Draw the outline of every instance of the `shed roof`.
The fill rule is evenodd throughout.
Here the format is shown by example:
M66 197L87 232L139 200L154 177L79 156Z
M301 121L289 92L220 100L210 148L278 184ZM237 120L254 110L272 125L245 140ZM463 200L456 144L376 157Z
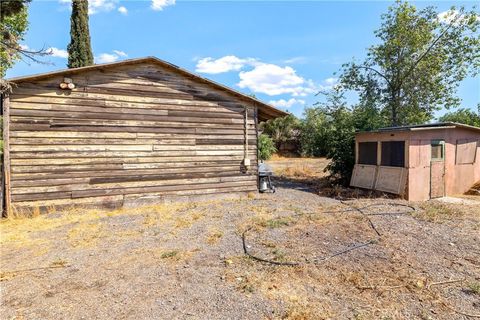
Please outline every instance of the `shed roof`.
M477 127L469 125L453 122L436 122L438 123L423 124L417 125L403 126L389 127L381 128L376 130L368 131L360 131L356 133L382 133L386 132L407 131L433 130L436 129L448 129L461 128L480 132L480 127Z
M128 59L117 62L101 64L97 64L89 66L76 68L66 69L45 73L31 75L18 77L7 79L9 82L18 83L35 80L39 80L60 75L69 75L97 69L103 69L126 65L132 65L142 63L154 63L166 68L177 72L185 76L204 83L221 90L226 91L235 96L243 100L246 100L255 104L259 107L259 119L261 121L288 115L288 113L272 106L253 97L247 95L231 88L211 80L200 76L187 70L153 56L150 56L141 58Z

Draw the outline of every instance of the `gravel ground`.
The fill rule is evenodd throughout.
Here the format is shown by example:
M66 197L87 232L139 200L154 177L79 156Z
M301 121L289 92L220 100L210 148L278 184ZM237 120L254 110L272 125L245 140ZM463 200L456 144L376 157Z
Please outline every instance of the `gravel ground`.
M1 237L1 301L0 312L3 319L280 319L467 319L480 313L480 214L478 205L436 203L412 204L417 210L392 205L406 202L389 199L361 199L344 202L320 196L302 184L283 181L275 194L253 195L241 200L224 200L155 206L106 212L93 210L64 213L53 212L36 218L3 221L0 225ZM244 255L242 244L242 233L250 228L246 235L247 250L256 256L276 262L297 262L298 266L281 266L259 262ZM329 256L369 241L369 244L333 257ZM351 208L360 208L373 204L363 214ZM374 233L368 218L381 235ZM364 215L383 212L398 213L394 214Z

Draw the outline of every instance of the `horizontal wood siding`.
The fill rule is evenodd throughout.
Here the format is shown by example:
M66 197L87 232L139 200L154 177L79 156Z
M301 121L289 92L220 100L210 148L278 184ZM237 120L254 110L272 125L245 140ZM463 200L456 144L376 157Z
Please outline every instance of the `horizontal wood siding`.
M15 88L10 100L10 148L11 196L13 205L26 206L98 202L103 204L120 203L127 198L156 197L255 191L257 186L257 145L255 106L239 100L234 96L155 65L146 63L91 71L71 76L76 87L72 90L60 90L59 85L64 79L58 76L31 83L21 83ZM245 108L247 108L248 152L252 165L247 171L242 165L245 154Z

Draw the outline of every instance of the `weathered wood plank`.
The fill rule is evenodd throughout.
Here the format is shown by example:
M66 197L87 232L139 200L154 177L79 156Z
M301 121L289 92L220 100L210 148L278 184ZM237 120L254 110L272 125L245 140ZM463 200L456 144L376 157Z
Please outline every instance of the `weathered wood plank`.
M38 180L61 179L77 178L82 177L110 177L127 176L150 175L184 173L188 172L193 173L204 172L208 173L223 172L238 173L240 168L239 164L232 165L219 163L214 165L198 167L196 166L170 167L139 169L123 169L119 168L106 171L98 170L94 167L90 168L93 170L74 170L69 171L61 167L60 168L56 167L51 169L44 168L39 172L28 172L24 173L18 172L12 177L12 181L29 181Z
M53 118L58 119L62 118L73 119L92 119L125 120L156 121L166 121L175 123L176 122L182 123L184 122L218 124L243 124L243 119L234 119L233 117L225 118L221 118L215 117L209 118L207 113L202 117L185 116L183 117L179 116L143 114L114 113L96 112L70 111L67 112L63 111L43 110L21 109L11 109L11 116L23 116L41 118ZM249 124L254 124L253 120L249 120Z
M141 157L109 158L105 157L103 158L97 158L93 159L85 158L64 158L42 159L12 159L11 161L12 165L19 166L24 165L24 166L47 165L63 165L74 164L78 165L85 164L113 164L117 163L126 165L127 164L159 163L172 163L172 157ZM229 156L222 155L218 156L197 156L193 158L190 156L175 157L175 162L189 162L208 161L231 160L236 160L240 161L243 160L243 156Z
M179 186L191 184L213 183L236 182L242 181L248 183L256 180L256 177L251 175L239 175L237 176L216 177L200 178L186 178L182 177L178 179L160 180L151 181L127 182L106 183L98 184L88 184L90 183L49 186L29 187L22 187L12 188L12 195L35 193L42 193L72 191L92 191L96 190L99 192L112 189L113 190L120 189L120 195L122 190L133 188L140 188L164 186Z

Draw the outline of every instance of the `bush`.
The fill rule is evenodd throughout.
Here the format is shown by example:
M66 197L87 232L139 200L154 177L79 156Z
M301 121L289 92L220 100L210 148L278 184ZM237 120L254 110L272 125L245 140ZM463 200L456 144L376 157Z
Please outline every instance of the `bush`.
M331 122L328 114L324 108L320 107L312 107L310 108L306 108L304 112L304 118L301 123L300 138L300 150L302 156L315 157L326 157L328 150L328 135L330 130Z
M259 137L258 141L258 145L259 155L260 160L267 160L271 158L271 157L277 150L272 139L267 135L262 133Z
M300 120L291 114L284 117L269 120L261 125L261 129L263 130L263 133L268 135L273 141L277 149L280 149L281 144L293 140L297 140L300 128Z

